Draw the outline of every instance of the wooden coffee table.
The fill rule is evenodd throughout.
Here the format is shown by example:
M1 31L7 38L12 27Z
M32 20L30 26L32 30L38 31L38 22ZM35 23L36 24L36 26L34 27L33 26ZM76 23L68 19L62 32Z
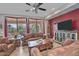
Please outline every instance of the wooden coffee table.
M31 48L35 47L36 47L41 51L48 50L46 49L51 49L53 46L52 42L48 40L44 40L46 39L42 40L42 43L34 46L29 47L31 46L28 45L29 55L31 55ZM38 38L38 40L39 40L39 39ZM31 39L31 41L32 41L32 40ZM34 40L33 39L33 41L34 41Z

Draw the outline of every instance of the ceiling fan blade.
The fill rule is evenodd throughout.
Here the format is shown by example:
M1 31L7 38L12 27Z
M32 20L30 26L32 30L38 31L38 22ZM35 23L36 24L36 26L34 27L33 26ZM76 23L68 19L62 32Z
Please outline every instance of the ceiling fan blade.
M35 6L35 13L38 13L38 10L37 9L44 3L37 3L39 4Z
M31 10L26 10L24 11L29 12Z
M35 13L38 13L38 11L36 7L35 9Z
M25 3L30 6L31 6L30 3Z
M42 8L38 8L41 9L39 10L46 11L46 9Z
M38 3L37 7L41 6L43 3Z

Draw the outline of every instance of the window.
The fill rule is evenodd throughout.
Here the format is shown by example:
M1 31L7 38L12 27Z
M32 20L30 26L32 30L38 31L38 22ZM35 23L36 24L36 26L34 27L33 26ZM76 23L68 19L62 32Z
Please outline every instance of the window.
M7 20L7 31L8 29L7 33L9 38L13 38L17 35L26 33L26 29L27 31L26 26L26 19L23 19L11 18L8 17Z
M41 33L39 32L43 33L43 20L30 19L29 20L29 27L30 31L28 32L33 33Z

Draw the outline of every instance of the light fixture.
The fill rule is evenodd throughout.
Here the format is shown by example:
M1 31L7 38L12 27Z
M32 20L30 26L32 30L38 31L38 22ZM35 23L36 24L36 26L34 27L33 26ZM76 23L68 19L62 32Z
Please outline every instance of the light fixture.
M33 8L29 10L33 11L36 10L34 9L36 8Z

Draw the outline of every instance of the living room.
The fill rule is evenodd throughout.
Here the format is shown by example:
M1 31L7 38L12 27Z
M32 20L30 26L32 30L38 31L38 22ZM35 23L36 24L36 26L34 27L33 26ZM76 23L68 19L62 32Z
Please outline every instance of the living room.
M79 3L0 3L0 8L1 6L0 13L0 56L79 56L79 39L78 41L79 37Z

